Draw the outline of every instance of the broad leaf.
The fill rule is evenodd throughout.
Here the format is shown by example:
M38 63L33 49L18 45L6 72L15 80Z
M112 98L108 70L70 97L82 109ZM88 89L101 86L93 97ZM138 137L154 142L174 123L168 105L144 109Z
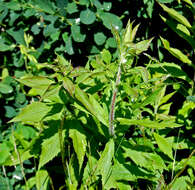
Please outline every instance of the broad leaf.
M44 140L42 144L41 143L42 148L40 156L39 165L38 167L39 169L54 158L55 157L57 156L60 151L60 146L59 135L57 132L56 134L49 138ZM63 135L62 135L64 139L65 134L65 131L63 131Z
M39 102L34 102L28 105L24 108L23 108L19 114L20 115L18 115L10 121L8 122L20 122L18 121L22 122L27 123L31 122L29 123L39 122L44 118L51 109L52 107L47 106L45 103Z
M86 36L86 35L81 33L81 31L80 26L76 25L72 25L71 28L71 33L73 38L75 42L83 42L85 40Z
M94 12L89 9L88 9L81 11L80 16L80 18L81 22L87 25L91 24L95 22L96 16Z

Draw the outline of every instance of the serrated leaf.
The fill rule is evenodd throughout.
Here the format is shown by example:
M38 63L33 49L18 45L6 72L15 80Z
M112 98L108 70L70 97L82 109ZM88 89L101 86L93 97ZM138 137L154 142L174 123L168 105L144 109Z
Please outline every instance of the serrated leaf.
M24 108L23 108L19 114L20 115L18 115L10 121L8 122L20 122L18 121L26 123L31 122L29 123L39 122L43 119L52 108L53 107L50 107L44 103L40 102L34 102L28 105Z
M169 156L169 158L173 159L172 148L172 147L167 139L161 136L156 133L153 134L156 141L161 151L165 154Z
M81 11L80 15L80 19L82 23L87 25L91 24L95 22L96 16L94 12L89 9L87 9L82 11Z
M101 53L102 58L104 62L106 62L108 64L111 62L112 56L108 50L104 49Z
M123 118L117 118L117 121L119 121L121 125L137 125L150 128L158 129L162 129L168 127L173 128L177 127L181 127L182 125L183 124L179 124L172 122L174 121L163 121L161 122L148 120L144 119L140 120L129 119Z
M47 188L47 187L49 180L49 176L47 171L45 170L38 170L36 173L36 178L35 176L36 182L36 188L42 190L48 189Z
M102 153L99 160L98 159L97 167L97 171L101 171L100 172L102 176L102 185L105 185L108 179L109 175L111 171L112 161L112 159L114 155L114 143L113 139L110 139L110 140L106 145L103 152Z
M154 171L158 169L158 170L163 171L166 167L161 157L156 154L152 153L145 152L133 150L129 148L125 148L125 151L124 156L132 159L134 163L142 167L146 168L150 170L154 170Z
M69 135L73 142L73 146L76 153L79 164L79 170L81 170L84 159L84 158L86 151L87 144L86 140L86 136L82 133L79 130L79 126L80 128L83 127L78 125L78 124L74 124L77 125L78 129L70 129L69 134Z
M180 14L175 10L166 6L166 5L160 3L160 5L163 9L165 11L174 19L176 20L187 27L190 28L192 27L188 20L182 15Z
M42 147L40 157L38 169L39 167L39 169L54 158L55 157L57 156L60 151L60 146L59 135L58 133L54 133L56 134L51 137L47 139L45 139L41 145ZM64 130L62 134L63 138L61 139L63 139L65 135L65 131Z

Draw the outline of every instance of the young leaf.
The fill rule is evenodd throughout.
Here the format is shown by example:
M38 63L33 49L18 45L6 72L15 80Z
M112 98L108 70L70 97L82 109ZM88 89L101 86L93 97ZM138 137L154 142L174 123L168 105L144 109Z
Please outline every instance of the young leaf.
M76 152L79 164L79 170L81 170L84 158L86 151L87 144L86 140L86 136L79 131L79 128L78 130L76 129L70 129L69 134L69 135L73 142L73 146L75 151ZM80 126L78 125L78 127L82 127Z
M192 27L188 20L182 15L178 13L178 12L171 8L170 8L163 4L159 3L160 5L163 9L165 11L174 19L176 20L187 27L190 28Z
M161 136L156 133L154 133L154 137L161 151L165 154L169 156L169 158L173 159L172 148L172 147L168 141L167 140L167 139Z
M163 44L165 48L166 49L174 56L183 62L188 64L189 65L194 67L191 60L189 59L188 58L188 57L179 50L175 48L173 48L169 46L166 45L170 43L169 42L163 38L161 37L160 36L162 43L163 41Z
M32 123L36 122L40 122L47 114L51 109L53 107L50 107L44 103L40 102L34 102L28 105L24 108L23 108L19 114L20 115L18 115L10 121L8 122L18 122L20 121L25 123L25 122L29 123L28 122Z

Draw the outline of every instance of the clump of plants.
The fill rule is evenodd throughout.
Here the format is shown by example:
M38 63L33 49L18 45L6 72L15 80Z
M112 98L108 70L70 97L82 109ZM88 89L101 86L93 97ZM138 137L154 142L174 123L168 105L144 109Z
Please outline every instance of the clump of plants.
M179 184L185 189L193 187L194 158L193 153L187 155L185 159L176 159L178 147L190 146L189 142L181 141L179 134L180 129L186 125L181 118L187 115L186 106L180 109L179 116L170 114L172 104L170 100L178 90L174 86L179 79L191 81L182 68L174 63L160 62L146 53L152 39L135 42L135 38L139 25L134 26L130 20L126 27L121 33L112 25L112 30L117 46L117 58L113 59L112 53L105 49L98 55L90 57L85 67L73 67L70 61L66 60L63 56L56 54L56 60L51 63L36 63L36 68L50 75L35 75L29 73L16 80L20 83L24 93L31 98L30 103L21 109L20 113L11 120L12 126L11 133L4 142L0 144L1 150L1 163L4 169L4 174L6 178L6 168L19 165L20 177L23 183L23 189L129 189L177 189ZM138 66L138 59L141 54L147 58L147 63ZM29 163L33 168L28 175L27 169ZM57 179L61 179L60 183L56 183ZM188 169L183 176L186 167ZM11 186L8 181L7 187Z

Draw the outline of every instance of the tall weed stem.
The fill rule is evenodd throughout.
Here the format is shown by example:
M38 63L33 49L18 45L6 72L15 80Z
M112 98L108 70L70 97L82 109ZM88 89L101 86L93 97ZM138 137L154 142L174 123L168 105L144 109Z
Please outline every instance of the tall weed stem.
M120 62L119 63L118 68L117 75L114 87L112 94L112 97L110 106L109 121L109 133L112 137L113 136L115 135L114 128L115 111L115 107L117 94L118 90L118 86L120 82L121 74L121 69L122 63L126 61L123 54L121 54Z

